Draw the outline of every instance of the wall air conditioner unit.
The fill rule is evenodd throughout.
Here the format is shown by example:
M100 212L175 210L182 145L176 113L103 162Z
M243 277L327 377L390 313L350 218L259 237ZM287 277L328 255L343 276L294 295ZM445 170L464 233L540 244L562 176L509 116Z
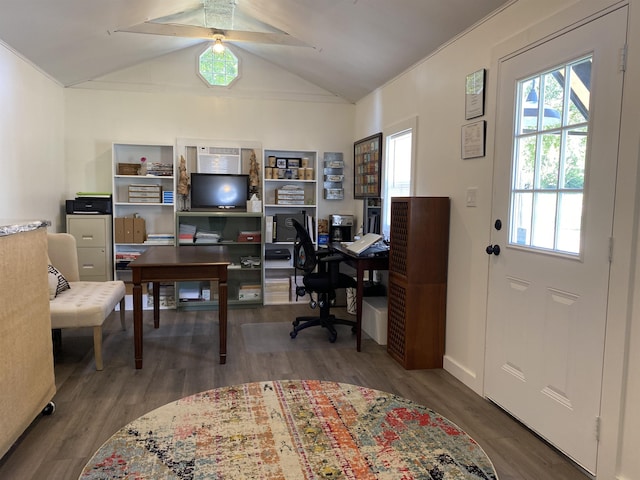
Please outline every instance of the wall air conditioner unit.
M230 147L197 146L197 173L228 174L240 174L242 166L240 148Z

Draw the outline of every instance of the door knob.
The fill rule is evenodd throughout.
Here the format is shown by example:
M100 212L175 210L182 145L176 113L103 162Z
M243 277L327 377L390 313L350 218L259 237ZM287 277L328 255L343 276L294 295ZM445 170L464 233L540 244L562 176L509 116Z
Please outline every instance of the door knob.
M490 255L493 254L497 256L500 254L500 246L496 244L497 245L490 245L486 247L486 253Z

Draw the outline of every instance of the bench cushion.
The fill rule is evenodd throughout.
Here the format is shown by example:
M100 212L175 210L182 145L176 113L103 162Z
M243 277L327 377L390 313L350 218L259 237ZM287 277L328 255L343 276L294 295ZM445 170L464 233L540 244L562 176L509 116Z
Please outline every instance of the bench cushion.
M125 286L123 281L91 282L79 281L70 283L70 289L60 292L57 297L50 301L51 329L79 327L90 327L101 326L106 318L125 295Z

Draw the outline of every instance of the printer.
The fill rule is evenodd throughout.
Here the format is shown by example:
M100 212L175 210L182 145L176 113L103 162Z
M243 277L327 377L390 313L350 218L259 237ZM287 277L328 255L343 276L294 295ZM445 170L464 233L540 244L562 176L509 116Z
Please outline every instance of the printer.
M111 196L106 197L77 197L72 200L66 200L66 214L104 214L102 215L112 214L112 200Z

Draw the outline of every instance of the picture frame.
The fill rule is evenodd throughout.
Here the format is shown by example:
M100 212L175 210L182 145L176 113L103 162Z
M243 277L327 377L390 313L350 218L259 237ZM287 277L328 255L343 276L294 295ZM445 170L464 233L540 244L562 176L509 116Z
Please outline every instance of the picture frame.
M285 158L277 158L276 161L276 167L280 169L282 168L286 169L287 167L287 159Z
M371 197L380 197L381 193L381 163L383 142L382 133L380 132L370 136L354 142L354 199L365 199Z
M484 89L486 74L486 69L482 68L466 76L465 87L465 119L468 120L484 115L485 101Z
M464 160L474 158L485 157L486 120L481 120L469 124L463 125L461 131L461 158Z

